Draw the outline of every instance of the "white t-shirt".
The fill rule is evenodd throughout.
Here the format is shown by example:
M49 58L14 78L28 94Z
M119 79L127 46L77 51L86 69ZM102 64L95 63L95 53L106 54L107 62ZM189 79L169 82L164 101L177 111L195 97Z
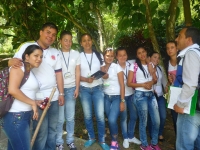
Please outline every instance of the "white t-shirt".
M176 77L177 65L176 66L172 66L169 60L168 69L168 74L171 74L172 80L173 81L175 81Z
M120 65L118 64L112 63L109 68L107 73L109 74L109 78L107 79L103 79L104 85L104 93L108 95L120 95L120 86L118 78L118 75L116 75L120 72L122 72L122 69Z
M124 78L125 92L125 96L129 96L133 94L133 88L132 87L128 87L127 85L127 81L129 69L132 63L134 63L134 61L130 60L132 61L127 61L126 63L126 67L124 68L121 67L124 74Z
M152 81L152 77L149 72L148 69L147 65L142 65L145 73L146 75L146 79L142 71L139 67L139 65L137 70L136 73L136 83L144 83L150 81ZM149 90L146 89L142 87L136 87L135 90L144 91L151 91L154 89L152 88ZM130 71L134 72L134 63L132 64L131 65L129 69Z
M52 47L46 48L48 49L43 50L43 57L41 65L37 68L33 68L32 70L37 79L39 83L40 90L39 92L40 98L35 98L39 100L46 98L44 97L49 97L53 88L53 87L58 87L57 86L56 77L56 72L62 71L61 61L60 52L56 49ZM22 55L28 46L33 44L38 45L37 42L26 42L19 47L19 51L14 55L15 58L19 58L22 59ZM54 101L58 100L59 93L57 88L56 89L56 91L53 96L52 101Z
M39 89L39 85L37 80L33 73L32 72L31 70L30 73L30 74L28 79L20 89L26 96L33 100L37 99L36 98L36 93ZM28 104L21 101L17 99L14 99L14 101L9 112L16 112L27 111L31 111L32 109L31 105ZM21 67L21 68L24 73L24 67Z
M163 95L164 94L163 91L163 87L165 87L167 83L167 81L164 76L163 72L165 71L163 69L160 65L159 67L161 68L156 67L156 74L157 78L157 82L156 85L155 83L153 87L155 91L156 92L158 97Z
M68 88L75 87L76 85L76 81L75 83L76 77L75 79L76 75L75 74L76 66L80 65L80 56L79 52L71 49L70 52L62 52L60 51L61 58L62 64L62 70L64 82L64 88Z
M105 64L101 65L99 60L94 52L90 54L89 54L82 52L80 53L81 63L80 67L81 69L81 76L86 78L90 76L101 69L99 68ZM97 80L93 80L93 82L91 83L89 83L81 81L80 84L81 86L88 87L94 87L99 85L102 84L102 80L101 78ZM101 57L103 61L103 56L101 53ZM91 66L91 71L90 68L90 64Z

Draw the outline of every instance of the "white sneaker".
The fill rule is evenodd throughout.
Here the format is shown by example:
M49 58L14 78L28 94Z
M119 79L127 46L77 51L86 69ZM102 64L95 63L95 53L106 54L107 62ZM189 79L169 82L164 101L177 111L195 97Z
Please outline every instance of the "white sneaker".
M123 144L124 149L125 148L129 148L129 143L128 139L124 139Z
M64 148L62 144L60 145L56 145L56 150L64 150Z
M128 139L128 141L134 143L138 145L141 145L141 141L135 137L131 139Z

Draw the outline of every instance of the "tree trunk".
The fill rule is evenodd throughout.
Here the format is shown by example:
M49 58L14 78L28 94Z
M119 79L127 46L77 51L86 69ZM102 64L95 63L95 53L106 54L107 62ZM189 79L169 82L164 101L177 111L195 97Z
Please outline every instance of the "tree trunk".
M171 0L171 1L168 11L169 16L166 18L166 38L167 42L170 41L174 40L175 38L175 26L176 16L176 12L177 8L178 0Z
M152 22L152 18L151 16L149 4L148 0L143 0L143 2L146 7L146 14L147 24L149 31L150 38L154 49L154 51L158 52L160 55L160 64L164 69L164 64L162 60L163 60L161 55L160 52L159 46L157 41L153 26ZM165 74L165 78L167 78L166 74L164 73Z
M185 26L191 26L192 24L191 10L190 5L190 0L183 0L184 15L185 19Z
M89 30L80 24L76 19L76 17L75 19L69 10L68 7L63 4L61 5L65 10L69 16L64 15L64 14L57 11L48 6L46 2L45 1L45 5L47 9L63 17L68 20L69 20L75 25L77 29L79 29L81 33L90 33L88 34L92 35ZM97 51L101 52L96 40L95 41L93 37L93 43L95 46L97 50Z

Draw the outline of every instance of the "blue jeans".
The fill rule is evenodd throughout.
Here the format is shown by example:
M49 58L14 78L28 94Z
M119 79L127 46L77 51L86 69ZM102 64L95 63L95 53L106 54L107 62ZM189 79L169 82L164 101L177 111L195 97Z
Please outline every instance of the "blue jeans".
M177 134L177 121L178 113L176 112L172 109L171 110L171 114L174 128L175 134Z
M159 136L163 135L163 132L166 119L166 101L164 97L163 96L159 96L157 100L159 113L160 119L160 123L159 132L158 136ZM151 138L151 130L152 126L151 123L151 120L152 119L148 118L148 127L150 135Z
M112 140L113 141L117 141L118 130L118 126L117 121L120 111L120 104L121 100L120 99L120 95L109 95L105 94L104 99L104 104L105 110L108 120L109 127L110 133Z
M134 102L138 112L139 119L139 123L140 139L142 143L143 146L148 146L146 131L147 122L148 114L148 112L151 118L152 124L152 137L151 144L156 145L157 145L158 141L158 135L160 123L160 119L159 116L157 100L156 99L153 92L151 91L141 91L135 90L134 97Z
M57 128L56 144L59 145L63 144L64 142L62 138L63 130L63 124L66 119L66 127L67 135L66 140L67 144L74 142L74 127L75 123L74 118L75 114L75 110L76 98L75 100L74 95L75 87L71 87L73 88L65 88L64 90L65 98L65 102L64 106L59 106L59 114Z
M194 148L196 148L195 150L200 150L200 143L198 143L200 140L200 112L198 111L195 112L197 113L193 116L192 116L188 114L178 114L177 123L177 131L176 148L178 150L194 150ZM196 140L196 144L195 142Z
M138 117L136 108L133 102L133 95L129 95L131 96L126 96L125 99L125 110L122 112L120 112L120 121L122 133L124 139L130 138L128 139L130 139L134 137L134 134L136 122ZM129 110L129 115L128 130L127 128L127 110Z
M88 132L89 139L95 139L95 136L93 124L93 105L94 107L94 111L96 118L97 122L98 134L98 138L99 142L105 142L105 136L104 138L105 130L104 105L104 94L102 90L102 85L97 85L99 86L91 87L92 88L88 87L80 86L80 94L79 94L84 114L84 119L86 127L86 128Z
M41 125L37 136L34 143L32 150L55 150L56 144L56 128L58 119L58 115L59 109L58 101L54 101L50 103L52 104L51 105L48 110ZM37 125L40 118L37 121L35 120L33 120L33 134L35 130ZM38 109L39 115L41 118L41 115L43 111L39 107Z
M8 138L8 145L7 150L30 150L30 140L31 142L30 136L31 138L30 131L30 123L32 115L32 111L28 111L24 112L8 112L3 118L3 125L2 123L3 130Z

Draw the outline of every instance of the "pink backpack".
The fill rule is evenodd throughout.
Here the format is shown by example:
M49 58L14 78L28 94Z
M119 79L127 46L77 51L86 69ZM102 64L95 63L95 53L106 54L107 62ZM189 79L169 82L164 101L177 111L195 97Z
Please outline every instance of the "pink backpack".
M137 63L134 63L134 65L133 74L134 72L133 76L134 74L133 78L132 83L136 83L136 74L138 67ZM133 89L135 89L134 87Z

